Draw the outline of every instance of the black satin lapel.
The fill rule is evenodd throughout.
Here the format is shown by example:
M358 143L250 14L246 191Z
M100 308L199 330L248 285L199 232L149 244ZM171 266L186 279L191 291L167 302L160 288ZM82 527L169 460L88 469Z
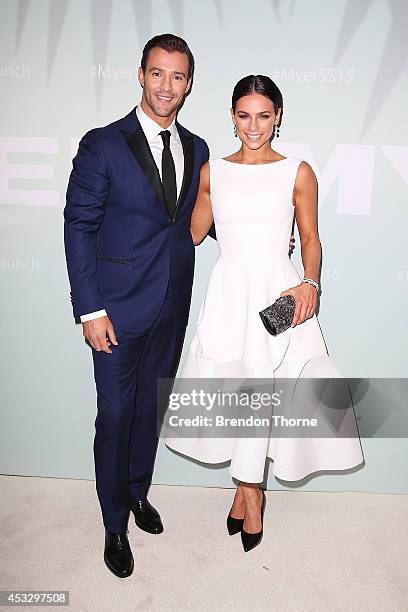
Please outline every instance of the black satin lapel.
M194 143L192 133L186 133L177 126L177 127L182 144L184 160L184 166L183 179L181 188L177 203L176 214L177 216L178 211L187 195L191 186L194 170Z
M141 127L139 127L135 132L131 133L121 130L120 131L124 137L133 155L143 170L145 174L151 183L164 207L167 214L168 213L165 201L164 193L159 171L155 162L145 135Z

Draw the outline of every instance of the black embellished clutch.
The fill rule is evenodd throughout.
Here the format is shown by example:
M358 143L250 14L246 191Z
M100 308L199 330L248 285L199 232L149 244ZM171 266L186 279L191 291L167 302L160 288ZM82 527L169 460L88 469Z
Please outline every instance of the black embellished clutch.
M295 311L295 299L292 293L279 298L271 305L259 312L259 314L264 325L267 330L271 335L275 336L287 330L291 325Z

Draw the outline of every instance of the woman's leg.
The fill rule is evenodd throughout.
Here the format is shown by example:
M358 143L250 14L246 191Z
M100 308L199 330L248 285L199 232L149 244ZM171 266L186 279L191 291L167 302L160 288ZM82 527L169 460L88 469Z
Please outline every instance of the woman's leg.
M230 513L230 517L238 519L243 519L245 515L245 501L243 489L240 483L236 490L233 502L231 508Z
M251 534L260 532L262 528L261 511L263 499L262 492L258 483L254 483L240 482L239 488L242 490L244 502L244 522L243 527L244 531Z
M248 533L256 533L260 531L262 527L261 518L262 492L258 483L252 483L240 482L236 490L233 502L231 507L230 514L232 518L240 519L244 518L244 530Z

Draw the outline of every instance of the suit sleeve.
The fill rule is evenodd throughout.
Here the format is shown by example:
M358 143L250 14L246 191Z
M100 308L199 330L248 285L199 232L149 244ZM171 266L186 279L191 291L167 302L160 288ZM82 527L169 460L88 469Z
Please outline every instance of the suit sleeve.
M208 144L204 141L203 140L205 147L204 145L204 150L205 150L203 163L207 162L208 161L210 156ZM214 221L208 232L208 235L212 237L213 239L217 240L215 226Z
M78 318L82 315L104 309L104 305L99 294L97 275L97 260L96 256L97 234L103 218L110 187L110 183L103 151L100 145L96 142L94 130L90 130L80 141L77 154L73 160L73 166L68 183L64 213L64 243L68 274L71 287L71 300L73 307L74 318Z

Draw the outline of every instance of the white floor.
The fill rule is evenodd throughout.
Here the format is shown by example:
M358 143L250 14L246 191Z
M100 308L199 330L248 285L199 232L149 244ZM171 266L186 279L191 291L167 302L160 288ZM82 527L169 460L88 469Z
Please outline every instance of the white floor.
M134 524L132 514L129 523L129 538L135 560L135 570L130 578L119 579L109 572L103 563L103 544L104 534L94 481L85 481L28 477L0 476L0 533L1 541L0 590L67 590L71 593L69 610L85 612L153 610L158 611L325 611L408 611L408 496L359 493L339 493L268 491L263 541L256 549L244 554L239 534L231 537L226 533L225 520L234 493L228 489L152 485L149 499L160 511L165 530L161 535L151 535L141 531Z

